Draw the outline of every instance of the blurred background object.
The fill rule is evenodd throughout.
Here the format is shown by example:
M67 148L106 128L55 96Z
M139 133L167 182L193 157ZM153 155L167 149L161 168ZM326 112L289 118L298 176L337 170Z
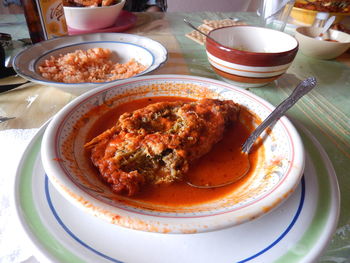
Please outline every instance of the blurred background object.
M103 0L101 6L69 6L63 5L64 13L67 25L70 28L80 30L93 30L106 28L114 25L125 3L125 0L121 0L117 1L108 1L111 3L105 5ZM80 0L75 2L81 2ZM95 3L98 1L92 1Z
M13 46L12 43L12 37L10 34L4 33L0 33L0 78L1 78L12 75L15 73L13 69L12 68L8 68L7 62L6 49L10 48Z
M10 34L4 33L0 33L0 46L4 48L9 47L13 46L12 45L12 38Z
M168 0L168 7L167 12L199 12L208 11L223 12L244 11L248 11L252 1L250 0L222 0L218 1L206 0L198 0L194 1L184 0Z
M296 0L295 4L291 13L291 17L296 20L295 21L304 25L312 25L316 18L317 13L321 12L325 12L331 14L336 16L335 24L343 20L350 15L350 0L307 0L309 1L301 0Z
M152 11L165 12L167 11L167 0L126 0L126 2L123 9L127 11L134 12Z
M16 14L23 13L23 9L20 0L1 0L0 7L0 14Z
M325 23L329 16L329 13L327 12L318 12L316 15L315 19L312 25L314 27L323 27Z
M19 8L17 13L24 13L30 36L32 43L36 43L45 40L55 37L67 35L67 28L63 11L63 5L61 0L2 0L2 7L6 6L15 5ZM0 15L3 11L6 13L2 8Z
M350 34L350 28L345 25L341 23L334 23L331 28L335 30L337 30Z
M319 12L340 13L349 13L350 11L350 1L348 0L297 0L294 7L317 11Z
M314 38L320 34L322 28L318 27L311 27L307 26L305 27L297 27L295 36L299 43L299 47L302 53L307 56L318 59L332 59L336 58L348 50L350 46L350 35L344 32L339 31L335 30L329 30L325 35L325 40L319 40Z
M258 11L258 15L260 15L261 26L278 30L279 31L284 31L289 18L290 14L296 0L261 0L261 3Z

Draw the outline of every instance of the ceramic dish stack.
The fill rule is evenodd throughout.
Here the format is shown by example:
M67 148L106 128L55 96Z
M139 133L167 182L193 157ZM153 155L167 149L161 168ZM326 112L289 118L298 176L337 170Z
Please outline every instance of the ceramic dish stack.
M253 171L253 175L237 189L239 193L227 194L225 198L194 206L166 207L143 203L118 202L108 187L97 180L95 175L90 173L82 156L82 149L87 131L99 116L79 122L82 116L91 109L103 105L115 106L141 98L152 98L162 96L172 96L197 99L205 97L210 98L231 99L246 107L259 119L265 118L274 108L271 104L247 91L223 82L200 77L176 75L153 75L124 80L95 89L77 98L61 110L48 126L44 125L30 143L19 165L16 177L15 196L18 216L26 233L38 250L36 256L44 262L50 261L59 262L163 262L166 257L168 262L293 262L298 261L315 262L324 250L335 230L339 213L339 191L334 170L320 143L302 126L298 126L299 134L286 117L281 118L265 136L263 142L264 147L257 148L262 155ZM77 129L79 136L71 137L73 127ZM299 135L307 146L305 152ZM239 201L231 196L241 197Z

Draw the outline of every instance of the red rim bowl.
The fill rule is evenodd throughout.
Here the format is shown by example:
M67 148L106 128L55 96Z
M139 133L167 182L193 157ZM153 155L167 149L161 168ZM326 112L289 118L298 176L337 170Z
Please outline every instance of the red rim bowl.
M293 61L298 51L299 46L298 42L294 37L282 32L266 28L250 26L230 26L213 30L208 34L218 42L216 42L207 37L206 46L206 50L209 62L216 73L220 76L238 85L248 87L255 87L262 86L276 79L286 72Z

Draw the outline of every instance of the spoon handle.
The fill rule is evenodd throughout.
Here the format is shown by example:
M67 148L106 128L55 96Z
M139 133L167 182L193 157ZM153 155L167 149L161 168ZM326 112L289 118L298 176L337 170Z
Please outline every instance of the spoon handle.
M298 86L293 90L292 94L276 107L274 111L272 111L268 117L260 124L248 138L245 142L242 147L242 152L249 153L251 148L256 140L264 130L274 122L284 115L286 111L290 109L299 99L310 91L314 88L317 82L314 77L309 77L298 84Z
M205 34L205 33L201 31L197 28L191 23L189 21L188 22L186 18L184 18L183 21L189 26L193 29L205 36L207 36L207 34Z
M319 35L320 36L322 37L324 33L326 33L331 26L335 20L335 16L333 16L329 18L326 22Z
M1 117L0 115L0 123L13 119L15 119L15 117Z
M197 28L185 18L182 20L189 26L193 29L195 30L204 36L210 39L214 42L220 45L218 46L221 46L221 44L213 38L211 37L207 34Z

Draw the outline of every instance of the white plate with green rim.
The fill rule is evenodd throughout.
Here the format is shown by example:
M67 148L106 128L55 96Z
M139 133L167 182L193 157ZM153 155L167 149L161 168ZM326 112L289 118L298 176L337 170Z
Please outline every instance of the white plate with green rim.
M110 224L93 216L86 214L65 200L55 189L49 181L42 166L40 152L42 137L46 127L43 127L32 140L25 152L17 170L15 188L15 198L18 217L26 233L38 250L38 258L45 262L49 260L53 262L150 262L154 263L159 262L315 262L325 250L335 230L338 221L340 201L338 184L334 170L328 156L315 138L304 128L299 128L306 150L306 165L302 181L290 198L273 211L258 219L227 229L197 234L162 234L131 230Z

